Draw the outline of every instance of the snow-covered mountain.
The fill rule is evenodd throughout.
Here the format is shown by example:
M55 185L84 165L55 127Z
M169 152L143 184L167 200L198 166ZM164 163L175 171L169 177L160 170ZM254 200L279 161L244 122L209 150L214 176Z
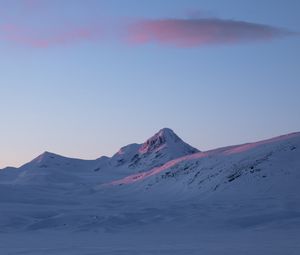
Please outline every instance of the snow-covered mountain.
M183 252L178 254L196 254L205 247L204 254L222 254L223 250L216 250L215 242L228 244L226 252L230 254L242 254L246 251L250 254L295 254L299 252L300 218L300 133L294 133L258 142L232 146L201 152L185 143L171 130L164 128L141 144L132 144L122 147L113 157L103 157L93 160L84 160L68 158L52 153L46 152L19 168L8 168L0 171L0 252L5 254L96 254L100 251L109 254L174 254L179 250ZM39 240L42 246L28 251L28 246L19 248L11 245L15 249L9 250L1 242L10 243L18 237L23 240L25 235L34 236L33 240ZM57 249L46 249L48 238ZM123 253L112 244L116 241L123 247ZM70 242L68 248L61 244L61 239ZM137 246L145 252L136 252L132 247ZM248 246L249 237L256 245ZM67 236L72 236L76 243L69 240ZM101 239L104 246L96 246ZM174 249L169 244L176 245Z
M157 133L142 144L132 144L124 147L119 150L111 159L111 166L122 166L126 169L133 169L133 171L145 171L151 168L155 167L160 166L169 161L176 158L192 154L198 152L198 150L187 144L178 137L172 130L168 128L164 128Z
M7 168L0 171L0 184L26 184L42 186L57 185L85 185L97 190L109 189L118 186L136 186L141 190L147 190L158 191L162 188L173 190L199 189L199 191L212 192L249 178L256 179L256 186L263 178L265 183L270 184L269 180L275 176L290 175L289 173L298 174L297 170L300 165L299 159L300 133L294 133L258 142L226 147L204 152L201 152L182 141L171 129L164 128L141 144L131 144L123 147L112 157L101 157L95 160L84 160L64 157L50 152L45 152L19 168ZM289 182L298 181L298 177Z
M271 184L276 176L282 180L283 176L288 176L292 174L297 178L289 181L289 189L293 183L297 186L300 179L300 132L290 134L258 142L222 148L204 152L200 152L177 158L143 173L133 174L119 180L111 182L111 185L119 185L138 184L141 189L156 189L161 186L166 187L172 187L171 189L175 190L179 184L181 189L190 188L193 186L199 190L214 191L221 189L225 186L231 186L235 182L243 182L243 179L255 179L257 186L263 178L265 185Z
M185 143L170 129L164 128L157 133L142 144L131 144L123 147L111 158L103 156L95 160L85 160L70 158L58 155L54 153L46 152L43 153L28 163L25 164L18 169L20 171L5 171L6 177L6 182L10 176L10 180L16 183L28 183L42 185L43 183L46 185L58 183L79 183L86 184L92 182L101 182L111 180L132 174L146 171L155 167L161 166L170 160L198 152L198 150Z

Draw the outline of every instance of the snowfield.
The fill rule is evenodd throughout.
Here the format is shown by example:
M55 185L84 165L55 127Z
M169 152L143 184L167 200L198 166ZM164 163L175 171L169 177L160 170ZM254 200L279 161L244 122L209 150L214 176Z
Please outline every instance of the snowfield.
M294 133L259 142L227 147L204 152L199 151L185 143L170 129L163 129L142 144L133 144L123 147L112 158L102 157L95 160L84 160L68 158L52 153L46 152L19 168L7 168L0 171L0 254L49 254L53 255L140 254L262 254L295 255L300 254L300 133Z

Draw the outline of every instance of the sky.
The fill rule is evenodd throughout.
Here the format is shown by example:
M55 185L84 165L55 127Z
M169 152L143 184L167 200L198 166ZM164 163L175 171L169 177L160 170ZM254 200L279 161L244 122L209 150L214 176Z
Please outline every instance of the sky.
M54 152L65 156L92 159L105 155L112 156L120 147L134 142L141 143L165 126L172 128L182 139L202 151L229 145L255 141L300 130L300 71L300 18L299 13L300 1L296 0L205 0L125 0L0 0L0 168L7 166L20 166L45 151Z

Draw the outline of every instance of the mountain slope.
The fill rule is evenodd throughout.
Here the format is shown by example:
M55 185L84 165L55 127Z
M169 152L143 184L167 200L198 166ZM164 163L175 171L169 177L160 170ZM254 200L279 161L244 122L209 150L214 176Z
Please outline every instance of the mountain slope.
M246 190L248 193L255 194L256 188L260 185L265 185L265 189L269 192L274 189L274 193L280 193L280 189L294 193L295 188L300 191L299 187L300 177L300 132L278 137L259 142L227 147L210 151L197 153L172 160L163 165L142 173L135 174L127 176L119 180L115 180L104 187L115 186L129 186L128 189L133 185L143 190L150 190L154 192L167 193L171 192L190 193L194 190L198 193L217 193L218 191L227 192L229 187L233 187L241 183L245 186L237 188L240 193Z

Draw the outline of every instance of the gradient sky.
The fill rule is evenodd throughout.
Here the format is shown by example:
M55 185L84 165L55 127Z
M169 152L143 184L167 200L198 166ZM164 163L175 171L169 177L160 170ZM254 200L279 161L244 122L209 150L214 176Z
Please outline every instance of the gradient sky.
M0 167L21 165L44 151L50 151L67 156L91 159L104 155L112 155L122 146L135 142L142 142L163 127L170 127L184 140L201 150L205 150L228 145L254 141L300 130L300 69L300 15L300 0L212 0L208 1L194 0L117 0L0 0L0 140Z

